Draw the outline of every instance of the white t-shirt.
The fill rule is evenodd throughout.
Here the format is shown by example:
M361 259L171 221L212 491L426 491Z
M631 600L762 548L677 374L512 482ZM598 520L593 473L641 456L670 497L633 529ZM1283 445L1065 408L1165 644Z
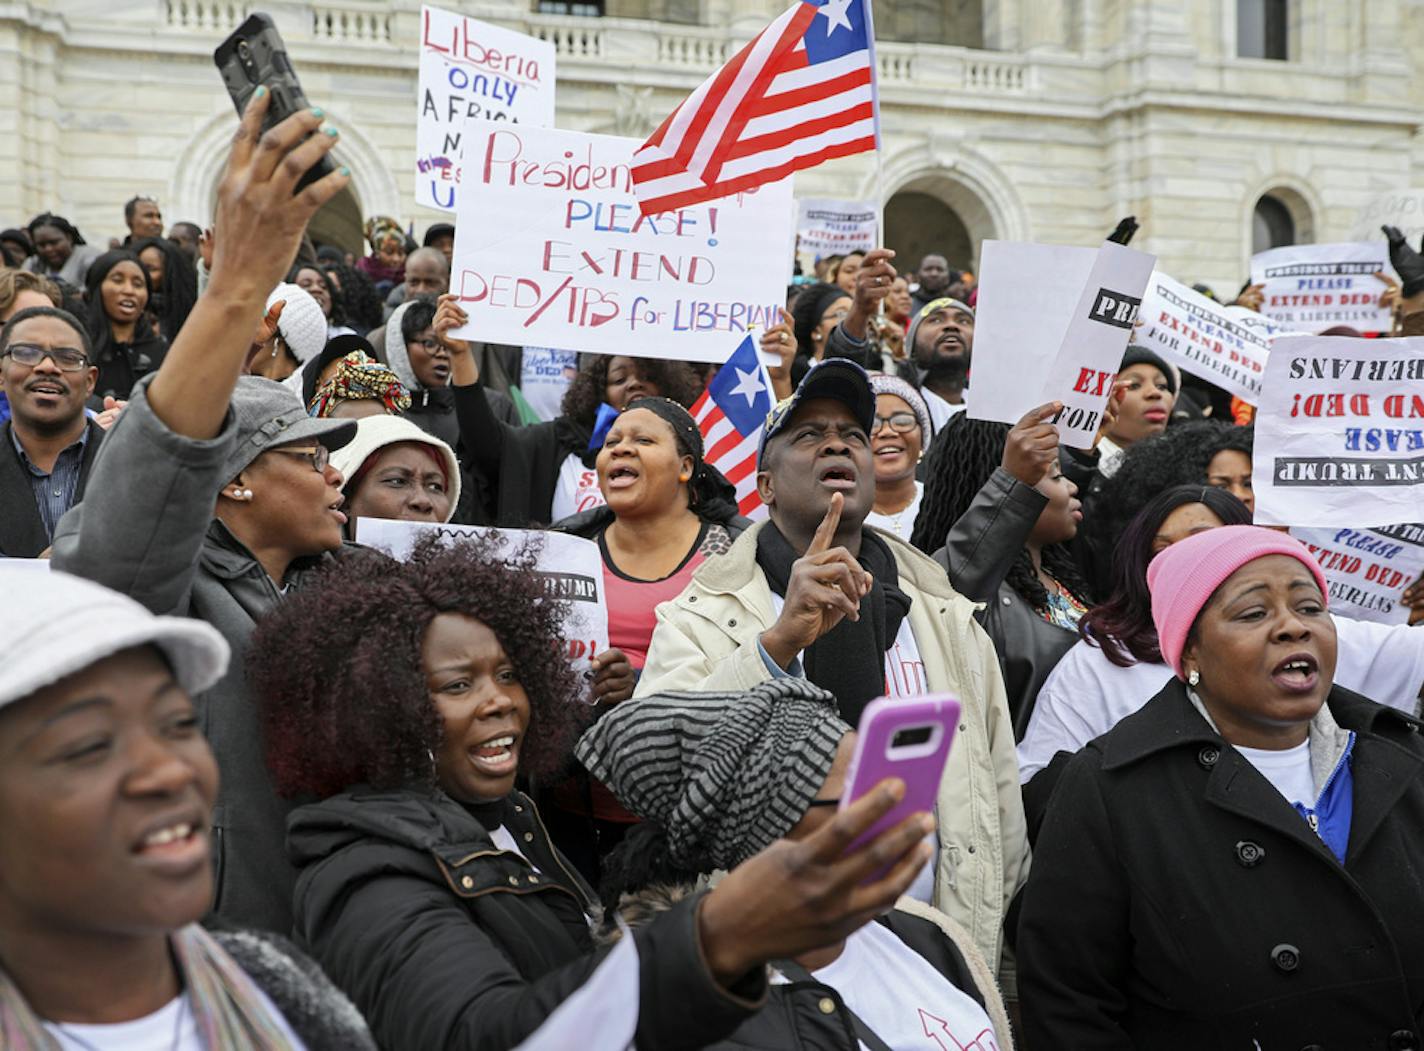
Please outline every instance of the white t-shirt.
M926 387L921 387L920 393L927 405L935 433L938 434L953 416L960 412L964 411L967 406L967 393L964 401L958 404L951 404L930 390Z
M1079 640L1055 667L1040 690L1027 732L1017 751L1022 784L1046 766L1058 751L1075 752L1150 701L1173 676L1166 664L1135 664L1125 669L1112 664L1099 648ZM1371 699L1413 714L1419 708L1419 691L1424 682L1424 628L1366 622L1335 616L1339 650L1334 682Z
M898 1051L945 1051L951 1049L998 1051L992 1023L984 1009L967 993L957 988L884 926L871 922L848 937L843 953L832 963L812 973L817 980L835 989L848 1007L889 1047Z
M129 1022L101 1025L44 1023L45 1028L63 1051L209 1051L198 1031L196 1019L185 992L157 1012ZM285 1037L296 1051L305 1051L306 1046L291 1029L285 1019L264 993L258 988L258 995L276 1020Z
M1236 750L1246 759L1274 786L1289 803L1299 803L1309 808L1314 808L1316 799L1308 740L1298 746L1282 750L1268 750L1235 746Z
M489 833L495 846L501 850L517 854L521 857L525 857L516 840L505 826L501 825Z
M876 527L893 534L906 542L910 542L916 518L922 502L924 489L923 483L915 481L915 494L909 505L897 514L882 514L872 510L865 519L865 524Z
M580 456L570 453L562 464L551 508L552 520L556 522L573 515L606 504L599 487L596 470L585 467Z

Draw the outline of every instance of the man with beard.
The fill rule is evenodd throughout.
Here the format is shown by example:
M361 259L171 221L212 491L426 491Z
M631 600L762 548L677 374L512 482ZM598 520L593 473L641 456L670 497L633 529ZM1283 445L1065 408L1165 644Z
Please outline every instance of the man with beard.
M831 359L812 366L792 396L774 407L762 432L756 485L770 517L744 532L725 553L702 564L681 594L657 607L654 633L635 698L670 691L731 692L788 675L802 677L836 695L838 714L853 726L871 699L949 692L963 703L961 724L937 800L938 848L934 870L908 892L949 914L968 929L992 966L999 960L1003 914L1027 866L1025 827L1003 679L992 644L974 618L974 604L953 589L942 567L897 537L864 525L875 498L875 473L869 435L876 417L875 397L865 372L852 362Z
M104 433L96 422L86 419L85 404L96 383L98 370L92 363L91 344L83 325L73 316L54 307L38 306L18 311L0 331L0 379L10 404L11 418L0 426L0 555L33 559L49 548L56 523L69 508L78 502Z

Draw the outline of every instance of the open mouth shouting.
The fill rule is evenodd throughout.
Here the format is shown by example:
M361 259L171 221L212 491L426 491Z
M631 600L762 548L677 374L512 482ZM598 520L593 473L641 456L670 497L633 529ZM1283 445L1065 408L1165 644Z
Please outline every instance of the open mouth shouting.
M467 747L467 754L472 764L482 775L493 778L511 777L516 772L518 763L518 747L520 736L516 731L505 731Z
M1314 689L1319 682L1318 663L1314 656L1304 653L1296 653L1278 663L1273 669L1271 675L1272 682L1283 691L1291 693L1307 693Z
M344 497L338 497L332 504L328 505L327 510L337 519L338 523L344 525L348 520L348 516L340 509L344 501Z
M620 464L609 469L607 485L611 489L624 489L633 486L640 476L640 472L630 464Z
M834 463L822 468L818 476L818 481L829 490L849 493L856 489L858 480L857 469L850 463Z

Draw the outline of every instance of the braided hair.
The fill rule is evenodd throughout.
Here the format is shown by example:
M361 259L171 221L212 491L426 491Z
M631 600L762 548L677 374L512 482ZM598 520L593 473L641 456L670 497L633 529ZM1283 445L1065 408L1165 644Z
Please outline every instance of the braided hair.
M926 480L922 502L910 542L928 555L943 546L953 525L965 513L1001 462L1010 427L1006 424L968 419L965 413L957 413L934 439L927 456ZM1043 568L1078 601L1088 605L1090 589L1068 547L1063 544L1044 545L1040 553ZM1049 597L1026 546L1019 551L1003 581L1038 612L1047 612Z

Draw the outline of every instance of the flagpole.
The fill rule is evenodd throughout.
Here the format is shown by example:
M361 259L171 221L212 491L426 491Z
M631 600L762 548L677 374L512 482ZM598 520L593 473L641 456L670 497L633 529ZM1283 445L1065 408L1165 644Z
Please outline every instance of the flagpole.
M880 110L878 90L879 70L872 10L872 0L862 0L865 16L867 42L870 53L871 84L876 146L875 153L875 183L874 187L877 225L877 247L886 248L885 209L886 202L883 143L881 133ZM879 304L879 313L884 315L885 305L883 298Z

